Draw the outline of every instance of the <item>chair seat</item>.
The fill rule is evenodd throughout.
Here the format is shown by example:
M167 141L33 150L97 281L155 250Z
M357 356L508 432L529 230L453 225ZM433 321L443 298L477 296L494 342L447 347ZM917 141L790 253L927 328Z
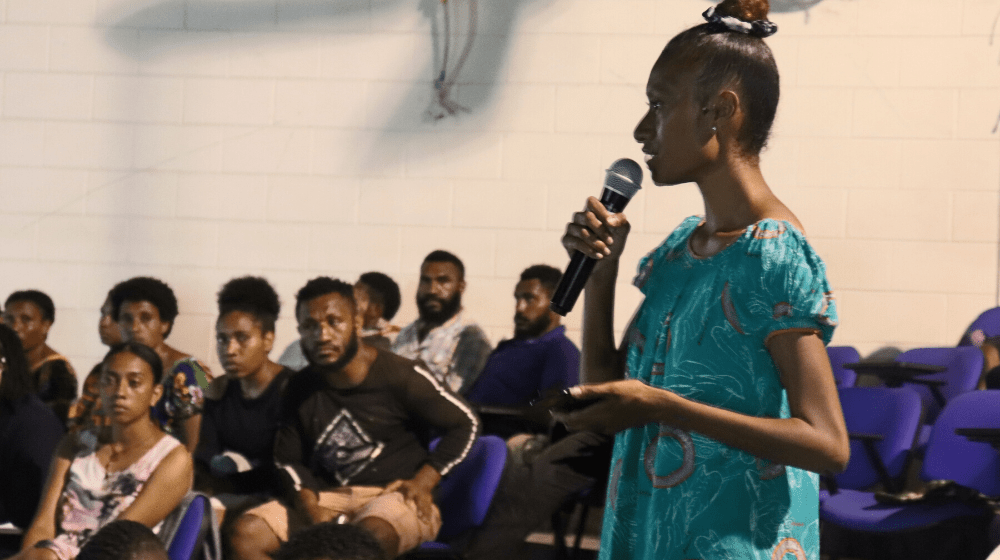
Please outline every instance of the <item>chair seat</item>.
M820 515L822 520L846 528L861 531L879 533L912 530L929 527L946 520L962 517L976 517L990 514L985 509L959 502L937 503L913 503L905 505L884 505L877 502L871 493L845 489L822 500Z

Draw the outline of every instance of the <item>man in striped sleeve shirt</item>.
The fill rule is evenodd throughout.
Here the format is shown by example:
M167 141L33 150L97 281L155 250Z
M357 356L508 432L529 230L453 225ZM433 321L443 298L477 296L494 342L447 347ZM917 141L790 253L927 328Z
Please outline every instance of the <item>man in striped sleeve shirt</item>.
M441 478L466 457L479 431L479 420L468 405L433 377L422 364L368 346L357 337L361 325L351 284L321 276L310 281L297 293L296 314L303 347L310 365L292 378L286 390L282 416L274 447L275 461L287 480L289 500L269 502L252 509L237 520L232 537L233 552L238 560L263 560L298 528L340 518L371 531L390 559L435 537L440 525L440 516L431 494ZM442 438L433 453L425 445L432 434Z

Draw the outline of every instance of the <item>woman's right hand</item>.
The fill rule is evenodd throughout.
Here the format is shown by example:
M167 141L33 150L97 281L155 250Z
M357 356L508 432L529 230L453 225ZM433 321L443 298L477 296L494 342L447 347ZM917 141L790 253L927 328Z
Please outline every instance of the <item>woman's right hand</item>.
M618 261L623 251L631 226L623 213L611 214L597 198L589 197L584 211L575 213L572 220L567 226L561 242L571 256L577 250L598 261L597 266L604 262Z

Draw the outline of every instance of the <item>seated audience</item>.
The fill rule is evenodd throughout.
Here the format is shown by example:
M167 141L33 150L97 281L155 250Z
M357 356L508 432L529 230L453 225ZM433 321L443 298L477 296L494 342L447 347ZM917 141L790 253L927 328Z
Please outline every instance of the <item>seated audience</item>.
M105 415L100 403L100 378L103 364L99 361L91 370L85 379L80 397L70 406L68 426L71 431L75 433L81 446L95 448L98 443L107 443L110 439L110 419ZM110 292L100 309L101 314L98 324L98 332L101 343L109 348L123 341L120 330L112 312Z
M165 341L169 336L178 313L177 300L171 288L161 280L147 277L136 277L118 284L111 290L112 312L117 321L122 335L126 341L143 343L156 351L165 367L158 381L163 385L162 398L155 406L154 413L166 430L185 444L190 453L197 448L204 394L212 378L210 370L200 361L186 353L169 346Z
M177 440L163 431L150 415L150 408L157 403L163 392L157 373L163 369L159 355L150 348L133 341L112 347L105 359L101 382L102 403L111 419L112 441L93 450L74 451L77 447L73 438L65 438L57 450L49 472L48 482L35 518L25 536L21 551L15 558L27 560L72 560L90 537L104 526L117 519L133 520L150 527L156 526L179 505L192 485L192 458Z
M5 325L0 325L0 474L0 524L9 522L22 529L27 528L33 518L41 495L46 473L54 451L63 433L63 426L53 411L42 403L32 390L31 378L20 340L15 332Z
M362 313L362 328L360 336L367 344L383 350L389 350L393 340L401 329L389 323L397 312L401 303L401 295L397 283L388 276L379 272L368 272L361 275L355 285L355 296L358 306Z
M3 316L3 322L15 330L21 340L32 376L35 391L41 400L53 409L62 422L66 422L69 407L76 397L78 381L74 370L67 359L47 345L48 332L54 322L55 308L52 299L43 292L35 290L25 290L12 293L6 300Z
M515 288L514 338L500 343L490 355L482 372L466 396L471 403L508 406L524 406L543 395L578 384L580 351L565 335L566 328L560 325L560 316L549 308L552 295L561 277L559 270L547 265L534 265L523 271Z
M970 328L963 336L959 342L959 346L974 345L982 351L984 359L983 366L983 371L977 389L1000 389L1000 320L988 322L974 329ZM998 317L997 313L1000 308L996 308L983 313L977 323L985 316Z
M387 557L393 557L435 537L441 522L432 494L440 479L467 456L477 435L478 419L467 405L442 385L421 364L372 347L358 339L361 323L351 284L321 276L310 281L297 293L296 312L302 344L310 365L289 380L274 449L274 459L282 471L288 490L287 501L272 501L248 511L235 522L231 542L236 558L264 560L299 528L340 518L372 532ZM442 436L439 444L432 453L425 447L432 429Z
M294 534L276 551L270 555L272 560L381 560L382 552L379 543L371 533L357 526L348 524L341 524L331 521L313 525Z
M476 377L481 371L492 348L485 333L479 326L464 315L461 303L462 296L466 287L464 265L460 259L447 251L437 250L427 255L422 263L416 298L419 318L402 329L392 346L392 351L404 357L423 361L437 378L455 392L463 394L474 384Z
M257 277L243 277L234 279L225 284L218 295L219 317L216 324L217 352L225 374L213 380L206 395L198 448L195 454L196 468L196 487L216 496L228 508L271 498L277 491L272 449L283 388L293 372L271 361L268 356L273 346L276 321L280 311L279 296L265 279Z
M360 336L368 345L389 351L393 339L399 331L399 328L389 323L400 307L401 298L398 286L389 276L379 272L368 272L361 275L354 286L356 303L362 314L363 325ZM288 345L277 361L296 372L308 366L299 341L297 340Z
M96 533L84 544L76 558L78 560L168 560L167 552L163 542L151 529L141 523L135 521L120 519L107 524Z

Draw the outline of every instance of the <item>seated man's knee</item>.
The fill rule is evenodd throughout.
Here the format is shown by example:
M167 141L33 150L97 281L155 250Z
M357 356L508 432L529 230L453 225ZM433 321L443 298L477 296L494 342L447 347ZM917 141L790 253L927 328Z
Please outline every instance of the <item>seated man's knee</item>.
M278 549L280 545L280 540L268 524L258 516L250 514L242 514L233 524L229 533L231 549L238 560L249 560L257 558L266 558L268 553Z

